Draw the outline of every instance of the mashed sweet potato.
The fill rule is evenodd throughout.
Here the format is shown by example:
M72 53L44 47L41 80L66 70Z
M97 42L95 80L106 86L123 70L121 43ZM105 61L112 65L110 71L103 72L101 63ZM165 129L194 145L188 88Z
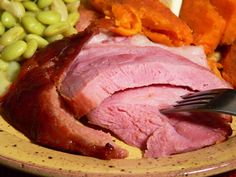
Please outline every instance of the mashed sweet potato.
M155 42L166 44L171 46L175 46L188 45L192 43L192 32L190 28L180 19L171 12L170 9L165 6L157 0L144 0L140 1L134 0L90 0L90 2L94 7L105 15L105 19L112 21L108 24L112 24L112 31L121 35L126 36L133 35L139 33L143 33Z
M225 80L231 83L234 88L236 88L236 44L234 44L232 45L227 47L227 48L224 53L223 59L221 61L222 67L223 65L222 75Z
M224 18L226 22L226 26L223 34L221 40L221 44L225 44L228 45L232 44L236 39L236 0L210 0L211 4L215 6L220 15Z
M225 24L226 24L225 20L220 16L215 7L211 4L209 0L184 0L182 6L180 14L180 18L184 20L190 27L193 31L193 43L196 45L202 45L204 48L206 53L209 54L214 52L220 41L225 28Z

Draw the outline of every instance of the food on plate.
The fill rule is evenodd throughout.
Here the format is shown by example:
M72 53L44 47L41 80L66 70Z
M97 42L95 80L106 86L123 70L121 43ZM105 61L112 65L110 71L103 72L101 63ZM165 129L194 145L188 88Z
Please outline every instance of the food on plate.
M182 6L180 13L180 18L184 20L189 26L193 31L193 44L197 45L201 45L204 46L205 51L208 55L209 54L213 53L220 41L224 31L226 23L223 17L222 17L211 3L210 0L184 0Z
M236 44L232 44L234 45L229 46L225 49L224 50L223 55L223 59L220 61L222 65L222 77L226 80L231 83L234 88L236 88L236 56Z
M210 0L210 1L214 6L218 12L224 19L226 22L226 26L223 34L221 40L221 44L225 45L229 45L233 44L236 39L236 29L235 31L236 23L236 17L235 19L236 13L236 1L234 0L223 0L225 1L219 0Z
M7 91L11 84L16 78L20 70L20 64L17 62L16 61L6 62L5 61L0 59L0 96L2 96Z
M105 116L96 117L96 111L103 112L103 105L112 100L120 97L119 93L136 103L140 102L142 109L137 109L135 115L146 110L147 116L139 115L143 120L154 124L152 131L147 127L146 139L150 136L150 141L142 140L136 140L142 144L142 149L148 148L145 156L156 157L187 151L207 146L226 139L232 132L227 120L218 115L211 115L207 116L203 114L195 116L189 115L173 115L169 117L160 114L158 109L174 102L182 93L186 93L213 88L230 88L228 84L214 75L206 66L204 62L196 63L181 55L184 49L190 53L189 57L204 60L203 52L195 53L195 49L200 47L181 47L177 49L153 43L143 36L122 37L103 32L98 29L88 28L85 32L73 37L58 41L41 50L30 60L24 65L17 81L3 99L1 107L6 119L15 127L21 131L34 142L54 148L105 159L118 158L124 158L128 155L126 150L119 147L112 141L110 134L83 124L86 119L81 116L88 116L89 122L102 126L92 121L101 119ZM178 122L187 128L199 130L204 142L192 144L191 140L196 138L194 134L188 136L173 122ZM171 135L164 147L167 151L156 153L153 144L158 138L158 130L162 134ZM173 147L175 138L184 139L186 144L181 147ZM148 100L138 101L128 95L139 94ZM175 95L171 100L166 99L167 94L160 95L161 91ZM129 127L123 122L122 130L132 133ZM128 105L127 109L134 110L138 104ZM112 120L116 120L116 111L112 116ZM200 120L196 125L194 122L195 118ZM154 101L152 95L159 95ZM103 128L115 130L111 127L107 127ZM149 102L145 107L141 105ZM125 143L132 144L124 139ZM117 108L121 113L123 109ZM24 105L23 109L18 105ZM201 77L202 73L206 77ZM204 117L201 121L199 117ZM171 141L172 145L167 142Z
M111 131L121 139L128 144L139 148L144 151L144 157L156 158L178 153L185 152L201 148L224 140L230 133L230 129L226 122L219 115L219 117L212 114L192 113L184 114L174 114L167 116L161 114L158 110L168 105L174 104L176 100L178 100L180 96L191 92L187 89L170 85L157 85L155 86L150 86L139 88L131 89L113 94L112 96L106 99L94 110L90 113L88 115L89 122L93 124L98 125Z
M78 8L79 6L79 1L74 1L73 4L75 7L74 11L70 11L70 9L66 6L70 6L69 2L67 3L62 0L54 0L46 2L40 0L34 1L36 2L28 1L19 2L17 1L4 0L0 2L0 8L2 12L1 17L1 23L5 31L1 34L0 43L3 47L1 52L3 60L9 61L16 60L20 60L22 56L26 58L30 58L34 53L38 47L43 47L54 39L61 39L64 36L68 36L76 33L77 31L73 28L78 20L79 16ZM24 46L23 43L19 53L13 57L8 57L3 53L7 50L9 45L11 45L20 40L24 40ZM38 44L36 47L32 47L31 40L33 40ZM23 55L26 51L29 55ZM56 37L60 35L60 38Z
M146 86L156 84L165 84L187 86L194 90L204 90L219 87L224 87L224 83L208 70L204 69L180 56L170 53L160 47L153 45L145 47L145 41L149 40L145 38L140 39L144 42L143 46L139 46L139 38L130 38L131 42L126 38L113 38L101 35L96 37L101 44L93 44L94 40L96 43L96 38L86 46L80 55L79 61L74 63L68 71L71 74L67 74L59 89L65 98L73 109L77 116L81 116L85 115L100 104L104 99L121 90L126 90L124 89ZM197 77L193 73L201 73L206 77ZM124 77L132 73L132 77ZM113 44L112 40L119 41ZM129 48L126 44L130 44ZM193 81L192 77L196 78ZM70 86L73 82L73 87ZM149 71L148 73L146 67Z
M223 79L222 75L222 71L223 67L222 64L217 61L216 62L216 57L217 56L213 55L217 53L212 53L214 54L209 57L208 56L208 61L207 59L209 67L214 74L220 78Z
M67 68L70 63L79 52L84 43L88 40L91 34L89 33L84 33L77 36L53 43L46 48L41 50L30 60L26 62L22 69L17 82L13 85L8 93L13 95L7 95L5 101L2 106L5 110L6 116L11 124L21 131L34 142L54 148L68 150L72 152L79 152L85 155L98 157L101 158L123 158L128 155L126 151L114 145L110 135L94 129L87 127L76 121L69 107L65 103L57 91L56 84L60 80L59 76L63 78L63 70ZM12 102L14 98L17 99L16 104ZM20 110L19 104L20 105L24 105Z
M88 26L96 20L98 19L99 15L98 13L97 13L93 10L87 7L86 4L81 4L79 8L80 15L80 19L76 25L76 30L77 28L78 32L80 32L84 31Z
M191 0L184 0L183 3L180 14L180 18L184 20L193 30L194 45L203 45L208 56L208 63L211 69L218 77L222 77L232 84L235 88L234 74L235 60L233 56L234 47L236 38L236 30L235 32L236 24L236 1L232 0L221 1L219 0L201 0L197 1Z
M27 0L23 1L5 0L1 0L0 5L0 66L4 61L6 65L10 66L14 63L32 57L35 52L40 48L44 47L55 40L61 39L65 36L69 36L77 33L75 26L79 18L78 8L80 4L79 0L68 1L58 0L41 0L33 1ZM4 94L8 88L12 81L12 79L9 79L8 72L12 72L11 68L7 67L4 71L0 69L0 74L6 82L2 82L0 85L0 95ZM18 63L18 69L16 70L14 75L18 74L20 65Z
M30 59L25 61L18 77L9 90L0 100L0 112L8 122L23 133L33 142L48 147L69 152L105 159L120 159L128 157L128 152L124 147L117 145L113 138L115 136L127 144L142 149L143 157L156 158L199 149L225 140L233 133L230 125L231 117L219 114L209 113L178 113L166 115L160 113L159 109L167 107L179 99L181 95L215 88L232 88L230 84L218 77L209 68L218 66L214 63L210 67L202 46L189 46L192 42L192 32L185 22L174 15L171 11L158 1L152 0L139 1L131 0L90 0L92 6L84 5L80 7L81 20L76 26L81 33L55 41L37 51ZM56 27L65 28L57 23L52 30L44 30L45 35L51 35L51 31L57 31ZM57 1L55 7L59 6L62 1ZM44 12L39 19L44 20ZM99 12L91 11L95 7ZM58 19L53 14L53 20ZM35 49L33 42L31 50Z
M110 27L112 31L121 35L127 36L136 34L142 32L147 36L153 41L158 42L169 45L179 46L184 45L189 45L192 41L192 32L188 26L180 19L172 13L170 9L166 7L160 2L156 0L145 0L141 1L129 0L91 0L90 2L94 7L105 15L104 19L109 25L105 26L108 28Z

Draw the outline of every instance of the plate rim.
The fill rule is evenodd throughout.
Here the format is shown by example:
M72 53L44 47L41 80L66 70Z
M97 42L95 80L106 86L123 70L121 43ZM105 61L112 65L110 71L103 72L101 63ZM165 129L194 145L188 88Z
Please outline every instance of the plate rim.
M206 169L198 169L193 170L195 171L194 173L190 172L187 171L189 170L184 170L180 173L177 173L174 171L167 174L165 173L145 174L147 173L137 174L133 174L123 173L117 174L99 173L101 174L93 173L87 173L80 171L60 170L59 172L55 167L55 169L28 162L24 162L19 160L16 160L6 157L0 155L0 164L26 173L34 175L53 176L68 176L85 177L83 176L90 177L115 177L122 176L122 177L126 176L133 177L131 176L139 177L143 176L148 177L156 177L156 175L161 175L162 177L177 176L199 176L204 177L202 176L216 175L222 173L231 171L233 169L230 167L234 167L236 170L236 159L232 160L230 164L222 164L222 166L214 168L210 167L213 165L209 165L207 168L207 173L204 173ZM226 165L227 165L228 169L226 170L221 169L226 167Z
M164 177L175 176L205 176L214 175L230 171L236 169L236 158L232 159L231 161L223 162L222 161L221 165L217 164L212 164L207 166L203 166L195 168L188 168L181 171L177 170L171 171L167 173L166 172L160 173L151 173L147 174L146 172L140 173L131 173L133 174L122 172L118 174L116 173L101 173L99 174L95 173L72 170L68 170L64 169L59 170L58 168L53 168L42 165L32 162L25 162L21 160L16 157L15 159L0 155L0 164L4 165L8 167L28 173L36 175L55 176L82 176L94 177L97 176L109 177L124 176L148 176L152 177L158 175L160 175ZM143 161L149 160L154 161L158 161L155 159L137 159ZM15 136L8 132L4 132L11 136ZM124 159L125 161L132 160L137 161L134 159ZM230 138L236 141L236 137L235 137ZM30 142L26 142L26 143L30 143L32 145L36 145ZM64 153L66 152L57 151L60 153ZM120 159L116 161L122 161ZM94 159L99 160L101 159L98 159L94 158ZM43 147L39 146L41 147L39 148L45 148ZM226 143L228 142L224 142L222 143ZM189 152L187 153L191 153L193 152ZM79 156L83 158L83 156ZM16 138L20 139L19 137ZM205 149L208 148L207 146ZM180 155L182 154L177 154Z
M157 159L126 159L110 160L110 161L89 157L73 154L55 150L35 144L26 139L22 137L23 135L12 127L10 124L5 124L8 128L4 127L4 124L0 129L0 137L11 137L14 142L18 143L22 143L21 145L27 144L31 147L36 147L36 149L40 151L42 150L46 152L46 156L47 158L50 152L56 153L52 155L62 155L66 153L69 157L73 157L77 159L77 157L87 160L91 162L91 160L106 163L107 166L111 161L113 164L125 162L135 161L135 163L131 165L133 169L138 162L143 162L144 167L141 169L146 169L148 162L153 162L152 166L153 168L153 164L158 166L157 163L162 162L168 159L179 159L183 156L188 158L188 155L195 155L199 152L205 151L208 152L211 148L218 147L219 149L223 147L227 147L227 144L232 145L235 151L232 151L233 153L229 160L225 161L217 161L218 163L206 165L201 164L200 166L196 167L189 167L186 160L187 168L181 170L177 168L171 171L167 171L165 170L161 172L155 171L150 170L147 175L146 171L129 173L128 171L121 171L118 173L115 171L120 167L124 167L118 165L115 170L108 173L104 171L98 174L97 172L94 173L87 170L72 170L66 169L52 168L52 166L48 166L43 163L39 163L36 161L28 161L24 159L17 157L12 158L12 157L0 152L0 164L28 173L37 175L54 176L86 176L90 177L99 176L108 177L123 176L150 176L150 177L160 175L164 177L177 176L205 176L214 175L230 171L236 169L236 134L227 141L198 150ZM3 120L3 123L6 123L4 119L0 115L0 119ZM30 156L37 157L33 152ZM14 148L15 151L19 150L18 148ZM9 146L13 145L11 141ZM9 144L8 140L5 141ZM1 143L0 146L1 149Z

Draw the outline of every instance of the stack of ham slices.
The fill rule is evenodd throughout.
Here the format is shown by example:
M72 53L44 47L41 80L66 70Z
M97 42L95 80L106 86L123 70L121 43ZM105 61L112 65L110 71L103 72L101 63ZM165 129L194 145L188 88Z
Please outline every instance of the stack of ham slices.
M143 156L156 158L197 149L211 145L226 140L232 131L227 117L221 115L201 113L182 113L166 115L160 113L159 109L167 107L179 100L181 95L197 91L218 88L230 88L229 84L214 75L207 66L203 49L199 47L170 47L152 43L145 36L137 35L130 37L122 37L96 29L88 29L78 35L55 42L36 53L34 57L25 63L18 79L13 85L10 90L1 101L1 111L8 122L22 132L34 142L52 148L104 159L123 158L128 156L127 150L116 145L112 140L112 134L130 145L140 148L143 152Z

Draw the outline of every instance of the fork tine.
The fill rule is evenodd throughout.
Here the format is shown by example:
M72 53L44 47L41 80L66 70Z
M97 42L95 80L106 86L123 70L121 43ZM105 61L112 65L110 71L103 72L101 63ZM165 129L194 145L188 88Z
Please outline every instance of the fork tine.
M197 105L195 104L193 105L189 105L178 107L174 107L166 109L161 109L160 112L164 114L179 112L183 112L186 111L188 112L192 110L196 111L201 109L199 108L203 108L201 107L205 105L206 104L201 104Z
M181 98L187 99L185 98L191 98L201 96L211 95L215 95L219 93L224 90L226 89L215 89L213 90L202 91L200 92L192 93L181 96Z
M169 108L165 108L160 110L161 113L165 114L179 112L214 112L228 114L232 115L236 115L236 90L230 89L213 89L215 90L210 90L202 92L198 92L193 94L189 94L181 97L184 99L180 101L177 101L175 105L174 105Z
M201 105L205 105L210 102L208 101L210 100L193 100L195 101L190 101L186 102L178 103L172 106L174 107L178 107L190 105L194 106L194 105L198 106Z
M189 97L185 98L181 99L183 100L176 101L177 103L181 103L193 101L202 100L210 100L214 98L216 96L212 95L200 95L202 96L193 97L187 98Z

